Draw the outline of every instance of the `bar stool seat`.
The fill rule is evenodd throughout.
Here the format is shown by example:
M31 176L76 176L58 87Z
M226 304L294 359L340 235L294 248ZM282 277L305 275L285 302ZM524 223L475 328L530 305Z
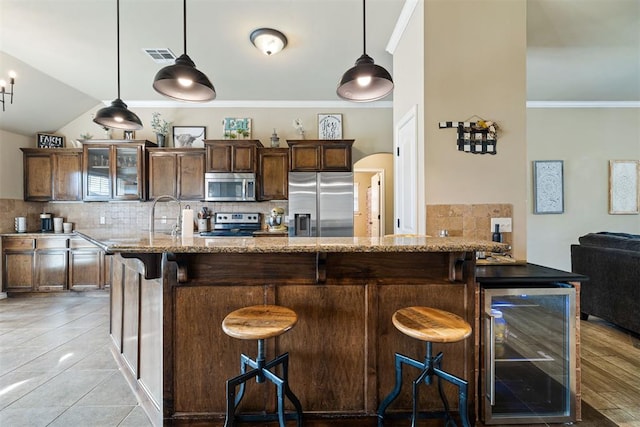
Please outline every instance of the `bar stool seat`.
M248 307L241 308L232 312L225 317L222 323L223 331L228 335L235 338L247 340L271 338L283 334L292 328L297 322L297 314L292 310L285 307L273 305L257 305Z
M456 342L467 338L471 333L471 326L462 318L452 313L434 308L417 306L400 309L395 312L392 317L392 321L395 327L404 334L422 341L426 341L444 343Z
M258 340L258 354L255 360L241 353L241 374L226 381L227 397L225 427L230 427L235 425L236 420L256 422L278 420L281 427L285 426L286 419L292 417L284 413L284 399L285 395L293 404L297 413L291 415L296 418L298 427L302 426L302 411L300 402L290 389L288 382L288 353L283 354L270 361L265 361L264 339L278 336L290 330L297 322L297 314L289 308L273 305L257 305L238 309L228 314L222 322L222 329L228 335L234 338L245 340ZM277 418L273 415L235 415L236 409L243 397L246 381L255 377L257 383L262 383L267 379L276 385L278 407ZM282 376L278 376L270 370L280 365L282 366ZM239 385L239 390L236 396L236 389ZM247 373L247 366L252 368Z
M444 413L420 414L426 416L443 416L446 420L447 425L451 423L455 424L449 413L449 406L441 384L442 379L459 387L459 409L461 421L465 427L470 426L467 413L467 390L468 382L444 371L441 368L443 353L432 357L432 343L451 343L463 340L471 335L472 329L468 322L456 314L435 308L415 306L399 309L392 315L392 323L401 332L410 337L426 342L426 354L424 362L415 360L399 353L395 353L395 387L387 397L381 403L378 410L378 425L382 427L387 407L399 396L402 386L402 365L405 364L420 369L421 373L413 382L413 391L412 395L413 403L411 418L412 422L412 427L416 426L417 419L419 415L417 408L418 396L418 385L423 382L430 386L434 374L438 379L438 390L444 406Z

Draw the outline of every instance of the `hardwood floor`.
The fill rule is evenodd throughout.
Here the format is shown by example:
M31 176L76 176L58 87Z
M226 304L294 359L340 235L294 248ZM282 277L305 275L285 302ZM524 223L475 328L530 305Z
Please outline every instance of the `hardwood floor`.
M582 367L582 399L618 425L624 427L640 427L640 336L634 335L598 318L590 316L588 321L581 321L581 331L582 349L581 353Z

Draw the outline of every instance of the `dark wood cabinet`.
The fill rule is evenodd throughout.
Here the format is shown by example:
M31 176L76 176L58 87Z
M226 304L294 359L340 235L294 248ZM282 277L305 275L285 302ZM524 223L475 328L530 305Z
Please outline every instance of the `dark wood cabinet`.
M71 238L69 241L69 258L68 262L69 266L68 285L70 290L100 289L104 287L105 283L104 252L94 245L82 238Z
M147 147L155 147L156 144L142 140L83 140L83 200L90 201L129 200L145 200L147 192L147 174L146 169Z
M24 174L24 201L75 201L82 200L82 149L54 149L20 148L23 152Z
M256 173L257 165L256 161L258 148L263 146L259 140L205 140L204 142L206 149L206 172L243 172Z
M352 146L355 140L286 140L290 148L290 171L352 171Z
M104 253L101 249L82 238L58 234L31 234L27 236L2 236L2 253L3 261L2 265L3 291L10 292L38 292L95 289L102 289L105 285L104 260Z
M258 200L286 200L288 197L288 180L289 158L289 149L285 148L258 148Z
M200 200L204 198L205 150L196 148L173 149L157 148L149 148L148 152L149 188L149 198L153 199L163 195L170 195L183 200Z

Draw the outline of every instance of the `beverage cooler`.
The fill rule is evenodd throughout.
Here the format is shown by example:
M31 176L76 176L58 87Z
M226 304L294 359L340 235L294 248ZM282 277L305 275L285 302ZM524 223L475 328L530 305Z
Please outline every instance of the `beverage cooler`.
M576 361L575 288L565 283L547 283L542 287L501 287L482 286L482 354L480 388L482 418L485 424L558 423L575 421L575 395L576 391L575 366Z

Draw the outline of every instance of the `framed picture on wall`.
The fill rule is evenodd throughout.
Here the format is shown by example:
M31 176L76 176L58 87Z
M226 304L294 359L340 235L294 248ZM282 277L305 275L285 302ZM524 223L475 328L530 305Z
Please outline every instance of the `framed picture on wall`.
M552 160L548 161L533 161L533 188L534 210L534 214L560 214L564 212L563 177L563 161L559 160Z
M609 160L609 214L638 214L640 211L640 161L634 160Z
M204 139L206 139L206 126L173 126L173 136L174 146L179 148L200 147L204 147Z
M342 114L318 114L318 133L319 139L324 140L335 140L342 139Z

